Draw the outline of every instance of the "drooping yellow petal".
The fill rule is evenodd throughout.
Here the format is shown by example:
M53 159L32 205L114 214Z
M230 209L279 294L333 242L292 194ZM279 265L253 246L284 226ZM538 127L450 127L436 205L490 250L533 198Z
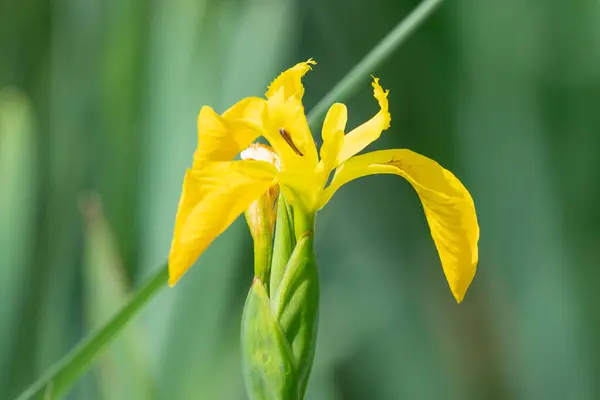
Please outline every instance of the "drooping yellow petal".
M283 87L283 96L286 101L289 97L293 96L300 100L302 99L304 92L304 88L301 81L302 77L309 71L312 69L311 66L316 64L315 60L310 59L304 62L299 63L280 74L270 85L265 95L268 99L275 95Z
M216 162L205 162L200 170L187 170L177 213L174 232L169 259L169 284L173 286L191 266L212 241L216 237L220 234L256 199L273 185L277 171L275 167L268 162L249 160L242 161Z
M244 99L225 113L229 118L221 116L214 111L211 107L207 106L202 107L198 117L198 144L197 149L194 155L194 163L197 165L207 162L214 161L230 161L262 133L251 118L256 119L261 104L264 110L265 102L260 103L249 99ZM236 117L245 117L245 119L231 117L232 115ZM245 110L248 115L244 115Z
M341 163L353 156L365 148L380 137L381 132L389 128L390 124L391 118L388 108L388 102L387 97L389 90L384 91L379 84L379 79L374 77L372 85L374 89L374 96L378 102L380 110L373 118L348 133L344 138L344 142L338 156L338 162Z
M474 276L478 260L478 250L479 228L473 201L468 191L454 175L431 159L406 149L377 151L354 157L348 160L338 168L330 186L326 189L320 204L322 206L328 201L336 190L344 184L360 177L375 174L394 174L402 176L409 181L416 191L422 203L432 236L438 251L447 281L457 302L461 302Z
M335 103L330 107L323 123L322 134L323 143L320 150L320 169L327 177L330 173L339 163L337 161L338 155L343 143L344 137L344 132L347 121L347 109L345 105L340 103Z

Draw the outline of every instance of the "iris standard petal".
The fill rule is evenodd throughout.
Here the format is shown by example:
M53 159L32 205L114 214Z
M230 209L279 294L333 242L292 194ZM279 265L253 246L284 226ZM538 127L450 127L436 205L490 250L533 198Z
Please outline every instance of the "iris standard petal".
M385 150L369 153L351 158L338 168L330 186L326 189L320 203L322 207L338 188L350 181L364 176L376 174L397 174L408 180L416 191L422 203L432 236L439 254L444 272L452 292L457 302L461 302L474 276L478 260L478 250L479 228L473 201L468 191L458 179L450 172L431 159L406 149L399 150Z
M216 162L205 162L200 170L188 170L184 180L182 193L177 213L174 232L169 259L169 284L173 286L191 266L212 241L217 236L223 232L250 204L273 185L277 171L275 167L268 162L249 160L242 161Z
M344 138L344 132L347 121L347 109L345 105L340 103L335 103L330 107L323 123L322 134L323 143L320 150L320 155L321 159L320 166L321 171L328 176L333 168L335 168L338 164L337 160L339 152L342 146Z
M378 113L368 121L354 129L345 136L343 145L338 156L338 161L340 164L365 148L380 137L382 131L389 129L391 118L388 108L388 102L387 97L389 90L384 91L380 85L378 78L374 78L372 85L374 90L374 97L377 99L380 109Z

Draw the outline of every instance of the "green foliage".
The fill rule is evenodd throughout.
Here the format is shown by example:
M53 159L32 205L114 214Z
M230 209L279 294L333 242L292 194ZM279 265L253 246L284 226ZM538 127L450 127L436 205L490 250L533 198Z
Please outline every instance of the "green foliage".
M123 265L114 236L103 215L101 205L95 196L90 195L81 199L81 205L86 221L85 234L83 283L86 321L92 331L99 329L108 320L130 301L130 289L123 272ZM148 349L139 319L134 319L122 330L99 359L94 360L94 371L97 376L99 394L101 398L112 399L124 398L133 399L143 399L152 398L154 393L153 383L149 370Z
M13 88L0 89L0 222L0 307L0 388L8 385L6 378L11 367L11 350L18 338L17 326L25 297L24 292L28 265L31 261L31 249L34 244L34 220L37 206L36 179L36 162L34 158L35 138L31 105L24 93Z

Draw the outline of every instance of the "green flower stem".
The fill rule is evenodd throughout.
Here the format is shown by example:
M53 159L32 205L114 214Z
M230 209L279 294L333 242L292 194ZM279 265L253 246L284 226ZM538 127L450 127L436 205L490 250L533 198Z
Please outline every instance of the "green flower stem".
M155 274L113 318L97 331L91 334L49 369L40 379L35 382L20 395L16 400L25 400L33 398L54 399L64 394L87 368L104 347L125 327L128 321L137 314L140 309L162 289L166 286L168 279L168 267L165 263Z
M35 382L20 395L17 400L25 400L40 395L51 399L59 396L64 393L87 368L104 347L114 338L127 323L161 288L165 287L168 279L168 269L166 265L161 268L157 274L142 287L131 301L103 327L89 336L49 369L39 380ZM424 0L409 16L402 21L376 46L336 85L325 96L311 111L308 116L309 123L312 127L323 118L330 104L348 98L356 89L362 80L390 56L392 52L410 36L444 0ZM309 221L296 223L296 234L302 234L304 230L313 229Z
M315 213L295 213L293 222L294 224L294 229L297 242L306 232L314 230L315 220Z
M278 202L277 221L275 228L274 241L274 245L272 257L271 270L268 287L271 291L279 286L289 259L296 245L296 238L294 232L293 211L283 194L280 194Z
M436 9L444 0L424 0L415 8L411 14L397 24L395 28L384 37L359 63L355 65L345 77L340 81L313 107L308 115L308 121L311 128L315 128L324 116L331 104L344 100L351 96L363 81L397 49Z

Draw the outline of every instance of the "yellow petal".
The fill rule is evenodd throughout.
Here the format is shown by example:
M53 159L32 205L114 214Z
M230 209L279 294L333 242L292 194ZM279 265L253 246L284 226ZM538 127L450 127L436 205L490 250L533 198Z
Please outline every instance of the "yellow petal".
M270 98L276 94L282 87L284 100L286 100L290 97L293 96L300 100L302 99L304 92L304 88L302 84L301 79L307 72L311 70L311 66L316 64L315 60L310 59L305 62L298 63L296 65L280 74L270 85L266 93L266 97Z
M347 109L345 105L341 103L334 103L328 111L323 124L322 132L322 136L324 141L328 140L335 132L340 131L344 132L346 126L347 120Z
M302 102L304 90L301 79L315 62L309 59L306 63L300 63L282 73L270 86L266 94L268 101L266 118L263 126L265 130L264 135L271 145L280 156L283 169L299 169L315 171L318 160L316 147L308 125Z
M347 110L345 105L340 103L335 103L330 108L326 116L323 124L322 133L323 143L320 150L320 154L321 160L320 165L320 169L327 177L330 173L339 163L337 161L338 155L343 143L344 137L344 132L347 121Z
M292 165L315 169L318 160L315 143L309 128L308 124L301 101L291 96L287 101L283 101L282 92L280 91L268 101L268 123L265 127L265 131L264 135L271 145L280 156L282 160L282 167L287 168L294 166Z
M260 103L264 109L265 102L259 103L245 99L224 114L229 114L230 118L226 118L219 115L209 106L202 107L198 117L198 146L194 156L195 164L200 164L204 162L217 161L230 161L260 135L261 131L254 123L254 121L247 119L232 118L231 115L252 118L256 118ZM243 114L243 110L248 110L252 108L252 113L249 117Z
M351 158L338 168L330 186L326 189L320 205L323 206L331 197L336 190L344 184L354 179L373 174L394 174L402 176L409 181L416 191L422 203L432 236L438 251L446 278L457 302L461 302L474 276L478 260L478 250L479 228L473 201L468 191L454 175L431 159L406 149L399 150L386 150L373 152Z
M181 196L177 213L174 232L169 259L169 284L173 286L191 266L216 236L220 234L256 199L273 185L277 169L268 162L249 160L242 161L218 162L205 162L200 170L188 170L185 177Z
M382 131L389 128L391 119L388 109L388 102L387 97L389 90L384 91L380 85L378 78L374 78L372 85L374 89L374 96L378 102L380 110L375 116L365 123L354 129L345 136L343 145L338 156L338 162L341 163L359 152L378 139Z
M265 99L256 97L248 97L235 104L223 113L223 117L230 120L237 119L241 119L259 125L263 124L263 116L267 103Z

